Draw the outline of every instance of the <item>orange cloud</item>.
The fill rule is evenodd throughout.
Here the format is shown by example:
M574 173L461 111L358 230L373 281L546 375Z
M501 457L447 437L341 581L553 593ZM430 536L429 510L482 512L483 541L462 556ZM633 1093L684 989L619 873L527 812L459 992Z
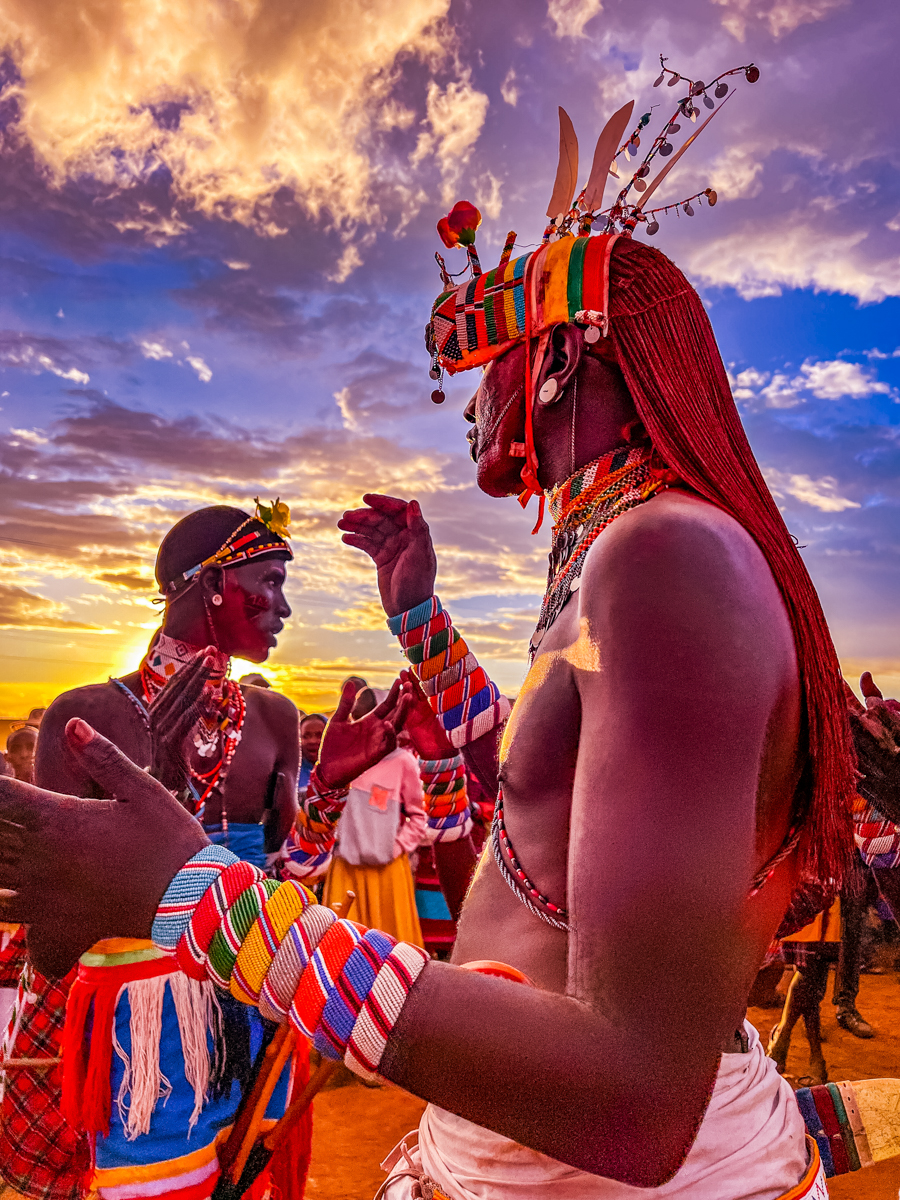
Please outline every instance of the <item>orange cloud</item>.
M313 215L325 210L338 219L358 218L370 181L369 135L396 122L397 103L390 97L399 60L414 54L439 63L446 44L436 36L435 25L447 12L450 0L335 0L325 5L296 4L295 0L223 4L178 0L152 5L118 0L44 0L40 5L10 0L0 17L0 39L19 69L22 130L56 183L84 174L125 190L160 167L170 172L177 201L205 213L240 221L269 236L283 232L272 213L271 204L279 188L292 188ZM152 241L164 242L187 228L177 215L164 219L153 209L128 218L127 229L142 228Z

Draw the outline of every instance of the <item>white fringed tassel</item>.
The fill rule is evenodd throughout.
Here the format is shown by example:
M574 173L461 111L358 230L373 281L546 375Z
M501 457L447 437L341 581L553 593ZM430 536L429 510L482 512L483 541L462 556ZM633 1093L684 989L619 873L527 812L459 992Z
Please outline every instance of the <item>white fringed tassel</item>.
M185 1076L194 1093L195 1101L188 1128L192 1130L203 1108L210 1082L209 1034L215 1047L222 1040L222 1016L212 983L195 981L179 971L169 975L131 982L120 993L127 992L130 1008L131 1057L126 1053L113 1032L113 1046L124 1067L122 1080L117 1097L119 1115L128 1140L135 1140L139 1135L149 1133L153 1111L160 1099L167 1100L173 1089L171 1083L160 1069L160 1049L164 993L166 985L170 987L178 1021L184 1061Z
M149 1133L152 1115L159 1099L167 1099L172 1090L171 1083L160 1070L160 1045L162 1030L162 1012L165 987L171 977L160 976L132 982L121 988L119 999L127 991L130 1009L131 1058L119 1044L113 1028L113 1046L124 1067L122 1080L117 1097L119 1115L128 1140L135 1140L139 1135Z
M202 1110L210 1084L211 1068L209 1048L209 1034L215 1047L222 1041L222 1021L221 1012L212 982L195 980L180 972L169 977L180 1030L186 1079L194 1092L195 1103L189 1124L189 1131L193 1128Z

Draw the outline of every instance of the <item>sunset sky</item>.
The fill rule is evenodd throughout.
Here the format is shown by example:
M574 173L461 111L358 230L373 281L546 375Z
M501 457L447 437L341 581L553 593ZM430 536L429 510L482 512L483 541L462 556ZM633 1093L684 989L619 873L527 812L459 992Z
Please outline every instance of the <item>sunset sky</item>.
M439 592L483 662L508 691L518 688L545 576L548 530L535 537L515 500L493 501L476 491L461 412L476 380L463 374L436 409L421 334L439 283L435 222L459 198L474 201L485 215L478 239L483 265L492 266L510 228L524 249L539 241L556 165L558 104L571 113L587 164L602 123L627 99L653 112L653 134L680 93L653 86L662 52L674 69L701 79L752 61L762 70L758 84L745 83L659 191L663 201L716 187L718 206L664 219L654 242L682 266L706 300L752 444L818 587L847 674L871 667L900 690L900 165L896 5L889 0L481 0L158 0L0 0L0 306L0 716L19 716L65 689L135 667L158 620L151 566L162 533L184 513L213 502L245 506L278 495L292 505L295 556L287 592L295 613L265 673L305 709L334 704L338 682L352 670L384 686L401 664L385 626L367 558L340 544L334 521L368 489L420 499L439 548Z

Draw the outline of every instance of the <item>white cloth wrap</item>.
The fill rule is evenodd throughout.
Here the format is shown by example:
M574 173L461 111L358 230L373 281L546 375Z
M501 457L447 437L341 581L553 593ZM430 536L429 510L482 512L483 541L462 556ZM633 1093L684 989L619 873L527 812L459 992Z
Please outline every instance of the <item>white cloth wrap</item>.
M419 1126L418 1149L411 1153L417 1166L454 1200L576 1200L779 1200L802 1180L809 1164L804 1124L791 1089L764 1054L756 1029L744 1022L750 1043L748 1054L724 1054L707 1111L683 1166L667 1184L653 1189L639 1188L577 1170L434 1106L427 1107ZM411 1200L411 1179L399 1177L385 1188L384 1200ZM808 1197L828 1197L823 1178ZM406 1165L402 1158L395 1171Z

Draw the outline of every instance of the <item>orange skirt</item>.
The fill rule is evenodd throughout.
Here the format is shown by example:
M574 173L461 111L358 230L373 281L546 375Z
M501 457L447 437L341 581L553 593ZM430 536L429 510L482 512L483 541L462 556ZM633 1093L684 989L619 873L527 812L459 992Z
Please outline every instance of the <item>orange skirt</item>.
M384 931L399 940L424 947L422 932L416 908L414 884L408 856L402 854L388 864L380 866L351 865L335 855L326 876L323 894L323 903L329 905L343 900L347 890L353 890L357 900L350 913L350 919L369 927Z

